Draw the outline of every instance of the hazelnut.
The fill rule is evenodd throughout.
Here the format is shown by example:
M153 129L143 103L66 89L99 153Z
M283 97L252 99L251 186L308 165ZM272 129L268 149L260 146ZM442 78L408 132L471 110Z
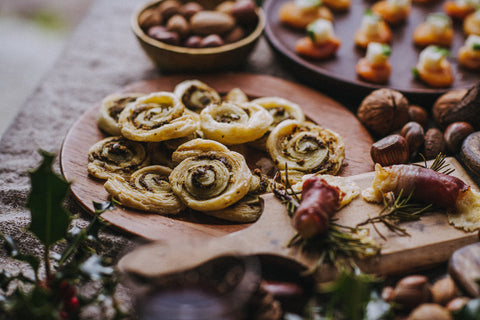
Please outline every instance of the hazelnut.
M424 132L423 128L419 123L411 121L404 125L402 129L400 134L406 139L409 147L409 152L412 153L416 152L422 145L424 141Z
M434 121L437 126L443 129L447 127L449 123L447 122L446 118L449 113L451 113L455 106L460 102L467 92L467 89L459 89L457 90L453 90L446 93L439 97L436 101L433 107L432 112Z
M420 124L421 126L425 128L427 126L428 122L428 114L426 110L422 107L415 105L410 105L408 109L409 119L410 121L414 121Z
M430 303L426 303L421 305L411 312L407 319L410 320L453 320L453 318L450 313L447 309L437 304Z
M195 2L188 2L181 6L179 10L180 14L186 18L188 20L195 14L203 10L203 8L199 3Z
M422 303L429 301L431 295L427 277L420 275L411 275L413 276L408 276L400 280L395 287L393 301L397 303L402 307L406 309L412 309L416 307Z
M395 135L390 135L374 143L371 148L371 156L373 161L383 166L387 166L395 164L400 164L407 163L409 158L409 149L408 144L406 139L400 135L394 134Z
M153 38L159 41L161 41L168 44L174 45L178 45L179 43L179 35L174 32L167 31L165 27L161 26L153 26L155 27L151 27L148 31L148 35Z
M383 88L374 91L367 96L362 102L357 112L357 115L362 124L375 134L382 136L384 136L402 127L409 120L408 109L408 100L399 92L391 89Z
M237 0L234 4L231 14L240 24L247 25L253 25L257 20L256 7L255 3L251 0Z
M212 35L207 36L201 40L200 45L201 48L214 47L218 47L224 45L224 42L219 35L215 34L210 34Z
M199 48L201 44L202 38L199 36L194 35L187 38L184 43L184 46L190 48Z
M165 0L159 4L158 9L160 11L163 18L166 21L171 17L179 13L181 5L177 0Z
M138 19L138 23L141 28L147 31L150 27L163 24L162 23L162 17L158 8L149 8L144 11L139 15Z
M235 1L222 1L215 9L215 11L217 11L231 15L233 10L234 4L235 6Z
M183 38L187 36L190 30L190 28L189 24L185 18L182 15L176 14L169 19L166 26L168 31L175 32L181 37Z
M436 281L433 285L431 289L432 297L433 302L442 305L446 305L450 301L457 296L457 289L453 280L450 276L448 276L443 278Z
M206 11L201 11L192 16L190 20L191 27L192 33L200 35L221 34L225 33L231 30L235 25L235 19L231 16L227 14L221 12L213 11Z
M224 37L225 44L226 43L232 43L240 40L245 37L245 31L239 26L237 26Z
M424 147L423 154L426 159L434 159L440 153L445 153L446 147L443 133L439 129L435 128L431 128L425 133L424 142Z
M469 298L465 297L457 297L448 302L446 308L450 311L456 311L462 309L470 300Z
M382 299L388 302L392 301L394 297L394 288L391 286L387 286L382 289L381 296Z
M457 153L460 149L464 139L469 135L475 131L473 127L469 123L465 122L454 122L449 125L446 129L444 133L445 142L447 147L449 151L453 153Z

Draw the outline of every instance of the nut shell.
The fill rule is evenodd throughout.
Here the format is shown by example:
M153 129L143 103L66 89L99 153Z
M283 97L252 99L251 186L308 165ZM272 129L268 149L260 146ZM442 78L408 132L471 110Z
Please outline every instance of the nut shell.
M457 153L460 149L465 138L469 135L474 132L474 128L469 123L465 122L454 122L449 125L445 130L444 135L446 146L451 153Z
M423 145L424 141L424 132L423 128L419 123L411 121L404 125L402 129L400 134L406 139L409 147L409 150L410 154L411 154L417 151Z
M420 275L412 275L404 278L399 281L396 286L394 292L394 296L393 300L405 309L412 309L416 307L422 303L430 300L431 294L429 286L427 277Z
M430 303L426 303L421 305L411 312L407 320L454 320L447 309L437 304Z
M430 128L425 134L424 148L423 153L424 157L428 160L433 159L440 153L445 153L446 149L445 139L443 133L439 129L435 128Z
M409 107L408 100L399 92L391 89L383 88L374 91L365 98L357 111L357 115L360 121L371 131L375 134L382 136L384 136L402 127L409 119L408 108Z
M204 10L206 11L201 11L192 16L190 20L191 29L194 34L204 35L217 34L222 34L227 32L231 30L235 25L235 19L231 16L221 12Z
M383 166L387 166L395 164L400 164L407 163L409 159L409 149L408 144L406 139L400 135L396 134L394 135L390 135L386 137L381 139L373 144L371 148L371 156L373 161Z
M459 89L457 90L453 90L446 93L439 97L436 101L433 107L432 113L435 124L440 128L445 129L448 125L447 117L452 111L456 105L460 102L467 92L467 89Z
M408 109L409 119L411 121L417 122L425 128L427 126L428 122L428 114L426 110L422 107L417 105L410 105Z
M443 278L436 281L433 285L431 289L432 297L433 302L444 306L458 295L456 286L453 279L449 276Z

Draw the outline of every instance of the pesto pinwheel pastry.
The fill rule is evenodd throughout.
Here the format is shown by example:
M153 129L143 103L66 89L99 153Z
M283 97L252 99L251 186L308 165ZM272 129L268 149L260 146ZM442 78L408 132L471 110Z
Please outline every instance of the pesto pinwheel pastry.
M245 103L249 101L248 97L242 90L238 88L234 88L228 92L224 98L224 101L226 101L234 103Z
M305 116L300 106L286 99L278 97L263 97L250 101L254 103L258 104L264 108L270 113L273 118L273 123L269 126L268 130L261 138L250 143L251 146L262 150L266 150L266 141L271 131L281 122L288 119L296 120L300 122L305 122Z
M116 175L127 176L138 169L147 166L149 163L149 158L147 154L145 145L139 142L132 141L119 136L115 136L106 138L96 143L89 149L88 156L88 161L89 161L87 169L92 176L102 179L107 179Z
M121 135L120 126L118 122L120 113L124 110L125 106L130 103L134 101L145 94L139 93L116 93L107 96L103 99L97 118L97 124L100 129L108 134L115 136Z
M301 181L302 176L309 173L337 174L341 168L345 155L345 147L342 137L333 131L323 128L310 122L301 123L295 120L285 120L279 124L271 133L267 141L267 149L276 166L281 172L283 180L286 180L285 171L287 166L288 181L292 184Z
M123 206L164 215L171 215L179 213L185 206L175 195L172 191L168 178L172 170L163 166L155 165L142 168L134 172L128 180L119 176L115 176L108 179L104 187L111 196L120 202Z
M245 223L254 222L259 218L262 213L263 209L263 199L258 196L254 194L249 193L239 201L228 207L221 210L215 211L207 211L203 213L218 218L234 222Z
M201 137L201 132L196 132L188 136L175 139L158 142L154 142L148 143L147 149L150 157L151 164L167 166L167 167L174 168L177 164L172 160L172 156L173 152L177 150L177 148L185 143L198 138Z
M205 148L208 142L201 139L197 139L187 143L187 148L179 147L179 153L175 152L172 156L173 161L182 160L173 170L169 178L174 193L190 208L203 212L220 210L230 206L244 197L249 192L252 175L243 156L239 153L227 150L222 150L219 143L212 143L213 149L208 152ZM195 151L195 143L198 143L199 148Z
M196 131L198 127L198 116L193 112L186 110L184 106L176 96L169 92L156 92L140 98L128 105L120 114L119 121L121 128L121 134L128 139L136 141L144 141L155 142L168 140L187 136Z
M256 140L261 137L267 132L270 125L273 121L273 117L266 111L266 109L255 103L248 103L238 104L227 102L223 102L220 104L211 104L200 112L200 126L206 138L215 140L227 145L239 144Z
M199 138L186 142L178 147L172 155L172 159L175 163L179 163L184 160L191 157L195 157L202 153L219 151L222 152L229 152L230 150L224 145L214 140L202 139Z
M217 91L210 87L206 84L198 80L187 80L177 84L174 90L174 94L181 100L185 107L194 111L199 112L208 105L212 103L219 103L221 99Z

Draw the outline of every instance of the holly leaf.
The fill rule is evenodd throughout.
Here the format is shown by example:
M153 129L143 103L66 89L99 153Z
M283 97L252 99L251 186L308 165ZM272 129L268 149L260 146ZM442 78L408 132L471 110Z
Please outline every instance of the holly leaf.
M55 157L53 154L41 150L38 152L43 156L43 160L39 167L29 173L31 181L31 190L27 202L27 207L31 212L31 222L29 229L47 248L58 240L63 239L68 229L70 221L70 216L63 204L63 202L71 185L52 171L52 164Z

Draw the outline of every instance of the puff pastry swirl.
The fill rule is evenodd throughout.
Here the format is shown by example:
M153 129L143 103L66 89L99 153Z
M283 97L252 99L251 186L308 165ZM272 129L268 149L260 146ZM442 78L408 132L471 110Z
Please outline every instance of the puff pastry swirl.
M106 138L96 143L89 149L88 158L89 163L87 168L89 173L93 176L102 179L107 179L115 175L120 175L127 176L138 169L143 167L149 164L149 158L144 144L126 139L123 137L116 136Z
M273 120L272 116L263 108L257 104L251 103L245 103L239 104L227 102L223 102L220 104L211 104L200 112L201 128L206 138L215 140L228 145L239 144L255 140L263 136L267 131Z
M214 89L210 87L206 84L198 80L187 80L177 84L174 90L174 93L188 109L192 110L196 112L200 112L205 107L212 103L219 103L221 99L218 93Z
M174 193L189 207L195 210L202 211L213 211L223 209L238 201L248 193L250 186L252 175L243 156L236 152L225 150L218 146L220 144L211 143L214 147L209 151L204 150L207 143L201 139L197 139L188 143L188 148L179 147L180 151L173 152L172 158L175 161L182 160L173 170L169 178ZM196 151L194 143L198 143L200 147Z
M341 168L345 155L345 146L342 137L333 131L323 128L310 122L301 123L295 120L285 120L279 124L271 133L267 140L267 149L276 166L281 170L283 176L287 165L289 180L292 184L300 181L303 175L309 173L319 173L335 175Z
M172 191L168 178L171 172L171 168L157 165L142 168L136 171L126 181L123 177L117 176L109 178L105 184L104 187L110 195L119 201L124 206L145 211L161 214L167 214L171 215L179 213L185 206L175 195Z
M299 105L288 100L280 97L263 97L250 101L254 103L258 104L264 108L270 113L273 118L273 121L268 130L261 138L249 144L257 149L266 150L266 141L271 131L281 122L285 120L292 119L301 122L305 122L305 116L302 110Z
M115 93L107 96L103 99L97 118L97 124L100 129L108 134L115 136L121 135L120 125L119 125L118 121L120 113L123 111L127 104L134 102L138 98L145 94L139 93Z
M184 106L175 95L169 92L156 92L140 98L128 105L120 114L119 121L121 128L121 134L128 139L136 141L149 141L154 142L163 141L188 136L197 130L198 126L198 116L194 113L190 111L186 111Z

